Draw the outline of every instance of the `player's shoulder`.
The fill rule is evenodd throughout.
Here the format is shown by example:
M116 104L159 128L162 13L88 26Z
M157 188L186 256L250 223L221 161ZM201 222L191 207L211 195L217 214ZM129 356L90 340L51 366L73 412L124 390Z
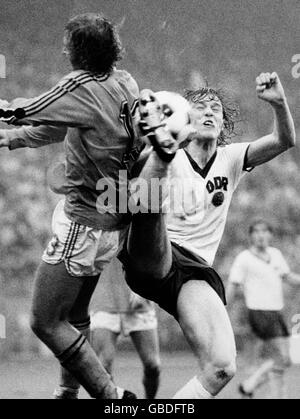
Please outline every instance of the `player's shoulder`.
M112 78L113 76L116 80L118 82L127 86L129 90L136 92L137 95L139 91L138 83L134 78L128 71L121 69L119 69L115 68L112 73Z
M231 143L221 146L218 147L218 152L221 153L231 155L229 154L234 154L239 153L245 150L249 147L249 143L247 142L234 142L236 143Z
M112 75L116 78L126 81L130 81L134 80L133 76L127 71L128 70L114 68Z
M278 256L282 257L283 255L280 249L273 247L269 247L269 249L268 249L270 254L275 257L279 257Z

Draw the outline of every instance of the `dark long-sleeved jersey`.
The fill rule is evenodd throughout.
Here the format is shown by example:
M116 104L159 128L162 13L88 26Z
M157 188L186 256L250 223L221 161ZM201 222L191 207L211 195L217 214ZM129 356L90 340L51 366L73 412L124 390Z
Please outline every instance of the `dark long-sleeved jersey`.
M13 109L22 108L26 114L22 119L12 118L6 122L15 125L29 125L33 126L11 131L11 148L16 148L21 146L38 147L52 142L65 141L67 194L66 198L65 211L68 217L77 222L97 229L112 230L122 228L126 222L126 214L120 214L117 205L108 212L99 208L98 199L102 192L101 181L106 179L111 180L114 188L119 189L120 184L127 180L122 178L138 156L140 147L140 143L135 133L133 120L138 101L139 93L137 83L127 72L115 69L109 77L100 77L84 71L75 71L65 77L50 91L36 98L30 99L17 99L9 104L8 108Z

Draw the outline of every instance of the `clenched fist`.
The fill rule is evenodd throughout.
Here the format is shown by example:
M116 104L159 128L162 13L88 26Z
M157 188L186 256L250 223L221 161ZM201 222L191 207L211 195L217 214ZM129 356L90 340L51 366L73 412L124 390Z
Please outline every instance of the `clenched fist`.
M284 89L277 73L263 73L256 79L256 83L257 87L256 86L257 93L259 98L269 103L274 106L282 105L286 99Z

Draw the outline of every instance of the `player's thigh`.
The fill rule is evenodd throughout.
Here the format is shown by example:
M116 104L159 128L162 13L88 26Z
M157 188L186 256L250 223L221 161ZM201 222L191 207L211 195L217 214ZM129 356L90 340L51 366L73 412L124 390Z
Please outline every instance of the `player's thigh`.
M236 349L234 335L227 311L222 301L214 290L206 282L192 280L183 285L178 300L178 319L181 327L187 339L199 361L200 367L204 371L207 365L212 365L216 368L225 368L235 363L236 353Z
M160 364L160 356L159 339L157 327L156 329L141 331L132 332L130 335L132 340L139 355L144 365L149 366L158 367Z
M79 278L75 278L69 274L63 262L56 265L52 265L42 262L39 267L36 276L32 306L32 314L33 318L50 325L59 321L67 319L81 291L85 281L85 277Z
M127 250L129 258L136 272L142 275L145 274L151 275L157 278L164 278L170 272L172 265L172 246L168 235L166 223L166 218L164 214L147 214L146 219L144 214L138 214L133 217L129 231L127 245Z

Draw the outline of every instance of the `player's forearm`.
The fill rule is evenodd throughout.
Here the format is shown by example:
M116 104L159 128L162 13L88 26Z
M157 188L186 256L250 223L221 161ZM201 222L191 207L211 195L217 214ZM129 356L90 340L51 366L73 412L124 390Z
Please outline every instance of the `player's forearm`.
M64 140L66 133L66 129L61 127L52 127L48 126L46 127L40 126L42 127L23 127L16 129L6 130L6 137L8 141L8 148L11 150L27 147L32 148L36 148L41 147L55 143L61 142Z
M30 126L49 125L54 126L85 127L86 125L83 121L83 113L72 99L71 94L67 94L53 101L36 98L30 99L17 99L13 101L8 105L8 109L14 110L18 109L19 113L11 118L4 119L4 121L10 125L21 126L25 125Z
M276 141L280 147L284 150L288 149L295 146L296 142L296 134L294 122L290 110L287 100L285 98L280 102L272 105L274 113L275 121L274 133L273 134Z
M295 285L300 285L300 275L293 272L292 272L287 275L287 280L290 284Z

